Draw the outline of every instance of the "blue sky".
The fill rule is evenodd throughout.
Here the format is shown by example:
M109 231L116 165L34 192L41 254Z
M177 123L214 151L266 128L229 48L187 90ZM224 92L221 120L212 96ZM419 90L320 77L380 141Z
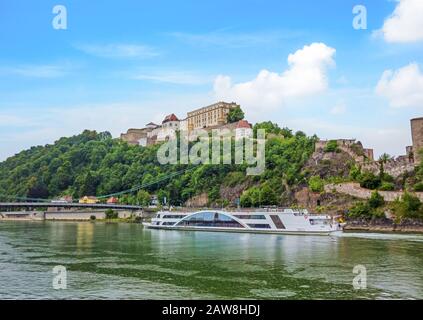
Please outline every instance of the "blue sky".
M152 120L158 122L167 114L172 112L183 118L189 110L221 100L239 101L251 122L271 120L285 126L324 138L358 138L367 147L375 148L376 154L386 152L399 156L410 142L409 118L423 115L423 75L422 71L423 43L420 21L423 13L419 0L388 1L384 0L339 1L335 0L257 1L139 1L131 0L109 1L46 1L1 0L0 6L0 160L33 145L51 143L61 136L76 134L85 129L108 130L115 136L131 127L141 127ZM67 8L67 30L57 30L52 27L53 7L59 4ZM359 4L367 8L367 30L353 29L353 7Z

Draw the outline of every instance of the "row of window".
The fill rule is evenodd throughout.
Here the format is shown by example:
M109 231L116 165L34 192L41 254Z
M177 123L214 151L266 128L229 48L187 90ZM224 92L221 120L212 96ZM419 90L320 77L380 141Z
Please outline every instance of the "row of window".
M176 225L181 226L187 226L210 227L216 227L237 228L244 228L240 223L228 216L221 213L215 212L200 212L183 220Z
M252 219L260 220L264 220L267 218L263 215L234 215L234 217L245 220L254 220Z
M263 229L271 229L271 226L268 224L247 224L248 226L252 228Z
M185 217L185 215L165 215L164 214L163 219L181 219Z

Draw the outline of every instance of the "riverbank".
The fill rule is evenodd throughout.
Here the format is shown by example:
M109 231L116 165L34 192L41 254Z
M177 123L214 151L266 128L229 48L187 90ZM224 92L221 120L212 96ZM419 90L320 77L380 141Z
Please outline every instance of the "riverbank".
M423 233L423 221L418 220L408 219L404 220L399 223L395 223L395 221L388 219L377 219L369 220L361 219L359 220L349 220L344 227L344 231L354 231L377 232L384 232L407 233Z

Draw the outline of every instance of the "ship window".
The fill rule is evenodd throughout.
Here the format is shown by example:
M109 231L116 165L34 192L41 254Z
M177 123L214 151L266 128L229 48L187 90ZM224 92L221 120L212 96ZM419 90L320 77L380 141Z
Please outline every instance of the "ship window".
M180 219L185 217L185 215L165 215L164 214L163 219Z
M271 229L271 226L268 224L248 224L249 227L254 228L267 229Z
M309 219L311 225L328 225L329 223L330 222L326 219Z
M181 221L176 225L182 226L217 227L243 228L245 228L241 224L229 216L216 212L200 212L189 217Z
M271 218L277 229L286 229L284 225L280 219L281 218L277 215L270 215Z
M163 222L162 225L173 225L176 223L172 222Z
M263 215L233 215L237 218L246 220L247 219L264 220L267 218Z

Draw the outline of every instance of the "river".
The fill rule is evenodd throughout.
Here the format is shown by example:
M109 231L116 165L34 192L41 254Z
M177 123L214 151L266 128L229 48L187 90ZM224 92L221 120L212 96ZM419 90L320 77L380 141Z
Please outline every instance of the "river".
M342 233L330 236L304 236L149 230L138 224L90 222L11 222L1 221L0 226L0 299L7 299L423 299L423 235L409 235L362 233ZM359 290L353 288L353 268L357 265L365 266L367 275L367 288ZM53 268L58 265L66 267L66 290L53 289Z

